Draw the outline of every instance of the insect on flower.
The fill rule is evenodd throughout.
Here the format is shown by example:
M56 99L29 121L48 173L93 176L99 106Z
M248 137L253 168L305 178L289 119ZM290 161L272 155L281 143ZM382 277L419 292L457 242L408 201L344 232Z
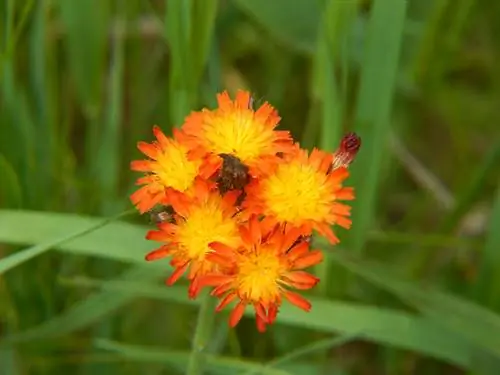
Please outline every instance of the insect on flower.
M175 212L173 208L170 206L158 206L154 208L149 212L151 222L156 224L167 223L171 223L175 221L173 216Z
M341 140L338 149L334 153L334 157L331 168L328 172L329 173L334 170L343 167L348 168L355 158L361 146L361 139L355 132L350 132L345 135Z
M245 187L249 180L249 169L246 165L242 163L240 159L235 156L228 154L223 153L219 155L223 161L222 165L217 181L218 186L221 194L225 194L227 192L231 190L241 190Z

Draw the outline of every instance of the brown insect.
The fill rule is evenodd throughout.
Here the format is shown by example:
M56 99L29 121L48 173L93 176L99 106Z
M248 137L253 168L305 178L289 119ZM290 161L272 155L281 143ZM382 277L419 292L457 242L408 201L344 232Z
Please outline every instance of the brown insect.
M334 153L334 158L331 167L328 172L329 173L334 170L343 167L348 168L355 158L361 146L361 139L355 132L350 132L345 135L341 140L338 149Z
M151 222L157 224L166 223L164 222L172 223L175 221L173 216L175 213L174 209L170 206L158 206L154 208L149 212Z
M249 180L249 170L247 166L240 161L240 159L235 156L228 154L219 154L223 161L217 180L217 183L221 194L225 194L227 192L231 190L241 190L248 184Z

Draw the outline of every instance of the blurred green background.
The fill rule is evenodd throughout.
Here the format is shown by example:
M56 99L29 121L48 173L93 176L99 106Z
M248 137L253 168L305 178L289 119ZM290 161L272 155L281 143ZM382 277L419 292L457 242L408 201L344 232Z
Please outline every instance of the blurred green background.
M133 212L128 198L137 175L128 170L129 161L138 157L137 140L152 140L152 125L159 124L167 134L192 110L215 105L215 92L249 89L258 103L269 100L280 112L282 123L304 147L318 146L333 151L344 131L356 131L364 141L348 183L356 188L351 231L337 230L342 242L333 249L318 240L317 245L329 254L327 261L315 270L323 281L309 294L314 306L310 314L285 305L274 327L264 334L257 334L251 314L234 331L227 328L227 313L218 313L212 340L193 350L204 350L209 374L500 374L500 110L500 3L496 0L85 0L0 0L0 374L183 374L191 351L199 301L188 301L183 283L167 289L162 280L170 274L166 261L147 265L143 255L157 245L143 240L150 220Z

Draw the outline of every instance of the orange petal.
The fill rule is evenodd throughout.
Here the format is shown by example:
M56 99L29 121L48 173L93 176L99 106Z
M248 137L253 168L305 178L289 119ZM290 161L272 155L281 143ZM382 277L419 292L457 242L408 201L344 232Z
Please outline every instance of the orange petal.
M220 242L210 242L208 246L218 254L222 256L231 257L234 253L234 249Z
M253 243L252 237L249 229L248 226L241 226L239 229L239 233L241 238L244 243L248 245L252 245Z
M340 242L340 241L337 236L336 236L332 230L329 225L323 223L321 224L317 224L316 227L318 233L325 237L329 242L331 244L336 244Z
M166 245L149 253L145 256L146 261L152 261L164 258L170 256L171 252L170 246Z
M304 271L295 271L287 274L284 278L289 285L297 289L304 290L310 289L319 283L320 279Z
M223 267L230 267L234 264L233 260L229 257L216 253L209 253L205 255L205 259L210 262L214 263Z
M254 306L255 312L257 317L258 317L265 322L267 322L267 312L265 308L262 303L255 303Z
M288 251L287 255L286 255L289 260L295 263L297 259L298 259L306 254L307 254L310 245L304 240L305 241L302 241L298 244Z
M263 318L256 313L256 318L255 316L256 322L257 330L262 333L266 331L267 324L267 320L261 319Z
M189 262L185 262L183 265L175 269L171 276L167 279L167 285L173 285L184 273L189 265Z
M336 224L346 229L350 229L351 225L352 225L352 221L350 219L340 216L336 218Z
M169 239L170 241L170 236L166 233L162 231L158 230L150 230L152 231L148 231L145 237L147 240L151 240L159 242L167 242Z
M305 268L321 263L323 259L323 254L322 252L318 250L314 250L309 252L296 260L295 259L294 265L294 269L301 269Z
M218 297L222 296L223 295L227 292L233 288L233 284L230 279L229 281L228 281L217 286L211 293L211 295Z
M268 310L268 324L273 324L276 319L278 312L278 306L275 302L274 304L271 304Z
M170 142L169 138L163 133L159 126L155 125L154 127L153 125L153 133L156 138L161 145L168 145Z
M134 171L143 172L149 172L153 170L152 162L148 160L135 160L130 162L130 169Z
M236 95L235 102L236 106L242 109L248 109L251 97L250 93L247 91L238 90L237 94Z
M246 305L246 304L242 301L238 303L230 314L229 323L231 327L235 327L241 319L244 313Z
M261 231L260 224L257 218L257 217L254 216L250 221L248 225L249 233L251 238L251 242L252 244L256 244L261 242Z
M355 199L354 190L352 187L344 187L336 192L336 195L337 199L342 200L351 200Z
M147 156L152 159L156 159L158 155L159 150L158 149L155 145L145 142L140 141L142 142L138 142L137 147L141 152Z
M217 306L216 308L216 312L220 312L223 309L229 304L237 297L236 293L232 292L234 293L230 293L223 298Z
M226 275L212 274L208 275L200 276L198 282L201 286L217 286L229 282L227 281L231 281L231 277Z
M311 308L311 303L299 294L289 291L284 291L283 293L286 299L291 303L307 312L309 312Z
M349 216L350 215L351 207L348 205L335 202L337 203L333 203L332 207L331 212L337 215Z

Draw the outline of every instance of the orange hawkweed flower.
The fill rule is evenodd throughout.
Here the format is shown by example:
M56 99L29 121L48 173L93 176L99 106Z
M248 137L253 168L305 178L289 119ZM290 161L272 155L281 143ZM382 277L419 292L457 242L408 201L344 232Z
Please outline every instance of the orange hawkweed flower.
M188 135L190 147L202 153L223 154L235 156L244 164L249 167L251 176L260 175L271 162L277 159L276 153L287 153L293 148L293 141L288 131L278 131L274 130L280 119L275 109L266 102L255 111L251 105L251 96L249 92L239 90L233 102L226 91L217 96L218 108L214 110L203 109L199 112L194 112L187 117L182 129Z
M299 228L302 234L308 236L315 229L332 243L338 243L338 239L329 225L336 224L348 229L351 225L350 214L350 207L337 201L354 199L353 188L342 187L342 183L349 175L347 168L341 167L331 171L333 155L314 149L309 156L306 150L297 149L295 153L284 158L282 162L277 165L273 173L258 180L252 181L246 189L247 197L243 205L249 214L257 214L266 216L264 220L277 225L284 225Z
M181 136L181 132L174 129L174 138L166 137L159 127L155 126L153 132L157 140L151 143L139 142L138 147L140 151L150 158L150 160L139 160L131 162L131 169L135 171L146 172L146 176L142 177L137 180L137 185L144 185L131 195L131 200L141 213L148 211L157 204L169 204L169 197L165 189L170 188L180 192L187 192L193 185L194 181L197 176L207 178L214 174L219 165L212 159L193 158L188 156L189 150L180 140Z
M205 257L213 250L208 245L215 241L221 241L232 246L238 246L241 241L238 228L239 223L235 217L236 211L235 204L238 194L233 191L221 196L217 190L212 189L208 182L197 178L192 196L171 191L171 205L175 211L173 223L163 222L158 225L158 230L150 231L145 238L164 243L161 247L153 251L146 256L146 260L151 261L171 256L171 265L176 269L167 281L167 285L172 285L189 269L188 278L191 282L189 295L192 299L198 294L197 278L205 274L219 270L217 266Z
M208 275L200 279L199 286L213 286L212 295L222 299L215 310L219 311L235 300L239 300L231 313L229 323L232 328L240 321L247 305L253 306L255 310L257 327L259 331L264 331L267 325L275 321L283 297L296 306L306 311L311 310L311 304L303 297L288 289L293 288L303 290L312 288L319 282L318 278L301 270L321 262L323 258L322 252L317 250L311 251L307 242L303 241L298 241L300 234L297 228L284 232L277 226L270 230L254 217L245 225L240 227L242 242L241 246L235 246L222 242L216 242L209 245L216 251L208 255L211 260L228 271L223 274L216 274Z

